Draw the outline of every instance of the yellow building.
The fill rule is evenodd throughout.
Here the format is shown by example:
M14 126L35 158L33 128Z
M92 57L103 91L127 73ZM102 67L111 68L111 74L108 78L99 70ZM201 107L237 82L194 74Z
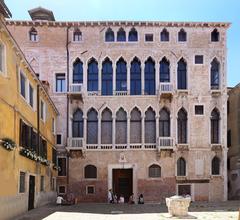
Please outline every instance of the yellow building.
M0 1L0 11L1 15L0 24L0 172L0 207L1 219L7 219L12 218L28 210L45 204L56 199L56 179L57 173L55 143L55 123L58 112L48 94L46 89L47 83L40 82L33 70L26 60L21 50L9 32L5 25L5 18L11 15L3 1Z

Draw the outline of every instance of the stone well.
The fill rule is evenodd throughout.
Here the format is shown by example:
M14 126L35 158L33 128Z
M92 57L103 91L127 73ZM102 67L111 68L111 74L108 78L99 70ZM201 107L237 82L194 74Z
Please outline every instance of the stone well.
M188 214L188 209L191 201L191 197L173 196L169 198L166 198L166 202L168 209L169 214L172 216L181 217L187 216Z

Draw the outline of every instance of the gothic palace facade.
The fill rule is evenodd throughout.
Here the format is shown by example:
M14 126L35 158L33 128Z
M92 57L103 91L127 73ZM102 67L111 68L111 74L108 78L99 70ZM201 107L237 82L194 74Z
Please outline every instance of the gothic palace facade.
M106 202L108 189L112 189L118 195L123 194L127 200L130 194L134 193L136 197L142 193L146 202L155 202L164 201L165 197L177 194L191 194L193 201L222 201L227 199L227 144L226 140L227 126L227 64L226 43L228 23L182 22L123 22L119 21L99 22L58 22L44 9L40 8L30 11L33 21L7 21L7 26L23 51L30 64L48 89L49 93L60 113L57 122L57 135L58 163L61 167L57 181L59 193L73 192L79 201ZM36 14L48 15L47 20L40 17L36 18Z

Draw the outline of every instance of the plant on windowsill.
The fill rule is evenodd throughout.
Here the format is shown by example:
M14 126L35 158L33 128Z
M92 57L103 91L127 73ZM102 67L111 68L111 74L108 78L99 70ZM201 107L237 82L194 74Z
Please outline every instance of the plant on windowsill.
M53 163L53 169L59 171L61 171L61 168Z
M0 143L2 146L3 147L7 150L10 151L14 150L14 149L16 146L15 142L11 139L9 138L2 138L4 139L0 140Z
M21 147L20 149L20 153L21 155L35 161L39 160L38 159L38 157L36 152L26 148Z

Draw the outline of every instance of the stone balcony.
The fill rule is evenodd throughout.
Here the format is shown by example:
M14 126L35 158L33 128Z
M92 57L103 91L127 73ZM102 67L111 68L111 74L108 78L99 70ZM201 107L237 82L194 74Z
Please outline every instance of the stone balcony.
M75 99L83 99L84 93L83 84L70 84L69 87L69 89L68 93L70 97L70 98Z
M171 99L173 95L173 84L169 82L161 82L159 85L159 92L160 98L169 98Z
M157 148L159 151L162 150L174 150L174 139L171 137L159 137L158 140Z
M68 139L68 144L67 149L70 150L83 150L84 146L84 138L76 137L71 137L69 138Z

